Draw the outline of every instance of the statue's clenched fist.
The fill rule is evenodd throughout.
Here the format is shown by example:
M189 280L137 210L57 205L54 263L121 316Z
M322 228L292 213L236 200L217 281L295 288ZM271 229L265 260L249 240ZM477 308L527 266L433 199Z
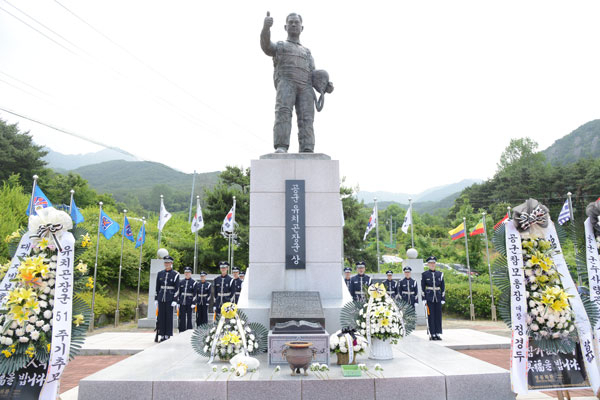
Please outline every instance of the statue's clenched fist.
M264 28L266 29L270 29L273 25L273 19L270 15L270 12L267 11L267 15L264 20Z

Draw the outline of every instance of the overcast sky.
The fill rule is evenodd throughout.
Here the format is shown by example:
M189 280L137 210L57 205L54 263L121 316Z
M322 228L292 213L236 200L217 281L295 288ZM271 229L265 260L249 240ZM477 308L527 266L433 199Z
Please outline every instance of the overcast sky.
M275 19L271 39L283 41L285 16L292 11L302 14L305 28L300 41L311 50L318 68L328 70L336 91L326 97L325 108L315 119L316 150L340 160L342 175L362 189L416 193L430 187L459 181L465 178L486 178L493 175L500 154L512 138L528 136L538 141L542 149L589 120L598 118L600 102L599 1L392 1L388 2L262 1L144 1L0 0L0 106L107 144L124 149L143 159L162 162L185 172L220 170L226 165L249 166L251 160L271 151L275 93L272 78L272 60L260 50L259 35L267 9ZM101 148L1 111L0 117L31 131L36 142L64 153L83 153ZM5 12L10 12L68 49L65 49ZM290 151L298 151L295 119ZM64 9L60 3L97 29L98 33Z

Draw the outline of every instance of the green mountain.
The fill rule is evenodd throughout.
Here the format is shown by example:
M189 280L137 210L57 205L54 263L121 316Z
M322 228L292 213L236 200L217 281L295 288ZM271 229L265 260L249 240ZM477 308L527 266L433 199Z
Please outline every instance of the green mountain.
M164 195L165 206L170 211L183 211L188 210L192 185L193 175L181 172L158 162L113 160L77 168L71 171L80 175L89 182L90 186L100 193L111 193L116 200L124 203L131 208L139 207L149 210L158 210L160 203L160 194ZM219 171L203 173L196 173L194 196L199 195L203 197L204 190L213 187L218 181Z
M569 134L555 141L552 145L542 152L546 157L546 159L554 165L563 165L573 163L583 158L600 158L600 120L593 120L581 126Z
M460 192L465 188L470 186L475 183L481 183L482 179L464 179L459 182L435 187L427 189L422 192L417 194L399 193L380 191L375 192L363 191L358 191L357 196L358 200L367 203L373 202L373 198L378 198L378 204L382 204L382 202L393 202L401 204L408 204L408 199L412 198L414 204L429 202L434 203L441 201L454 194Z
M413 209L420 214L429 214L436 215L440 214L445 215L450 207L454 204L454 200L462 193L460 191L450 195L445 198L438 201L423 201L413 202ZM409 204L395 201L378 201L378 210L385 210L390 204L396 204L405 209L408 209L408 205ZM365 207L372 208L374 204L372 203L365 203Z
M44 147L43 150L49 152L42 159L47 162L47 166L58 172L72 170L87 165L97 164L102 162L114 160L137 161L139 160L134 156L121 149L103 149L97 152L82 154L65 154L55 151L48 147Z

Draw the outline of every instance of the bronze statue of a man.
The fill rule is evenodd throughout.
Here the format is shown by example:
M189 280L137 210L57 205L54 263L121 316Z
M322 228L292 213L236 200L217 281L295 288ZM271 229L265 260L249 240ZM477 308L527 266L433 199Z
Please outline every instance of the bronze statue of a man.
M315 142L313 126L316 96L313 90L313 73L321 72L319 81L327 74L323 71L315 71L314 60L309 49L300 44L299 37L303 29L301 16L295 13L289 14L286 19L285 29L288 35L287 40L274 43L270 40L270 29L273 24L273 19L267 11L260 39L261 47L266 55L273 57L274 67L274 82L276 90L275 122L274 127L274 146L277 153L287 153L289 146L291 130L292 110L295 105L298 123L300 152L313 153ZM328 81L324 90L322 83L317 87L322 96L324 92L332 93L333 85Z

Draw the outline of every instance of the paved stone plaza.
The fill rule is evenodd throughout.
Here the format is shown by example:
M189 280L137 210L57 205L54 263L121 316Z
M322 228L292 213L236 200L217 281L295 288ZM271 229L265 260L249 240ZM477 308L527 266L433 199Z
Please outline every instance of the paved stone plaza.
M240 378L231 377L227 374L213 375L207 379L211 370L205 359L192 352L189 345L191 332L186 332L170 340L148 349L81 380L79 386L79 399L180 399L188 399L191 393L211 393L212 399L236 399L241 398L250 399L326 399L339 398L363 400L368 399L394 399L405 396L415 399L515 399L510 390L509 374L507 370L416 337L409 337L394 348L395 360L380 362L384 369L384 378L363 377L359 378L342 378L340 369L332 364L328 380L321 380L312 374L307 377L291 377L285 367L270 380L273 368L266 365L266 355L260 355L261 367L257 373ZM361 355L358 362L364 362L373 369L375 363ZM229 364L215 363L218 368ZM424 393L424 386L430 389Z

